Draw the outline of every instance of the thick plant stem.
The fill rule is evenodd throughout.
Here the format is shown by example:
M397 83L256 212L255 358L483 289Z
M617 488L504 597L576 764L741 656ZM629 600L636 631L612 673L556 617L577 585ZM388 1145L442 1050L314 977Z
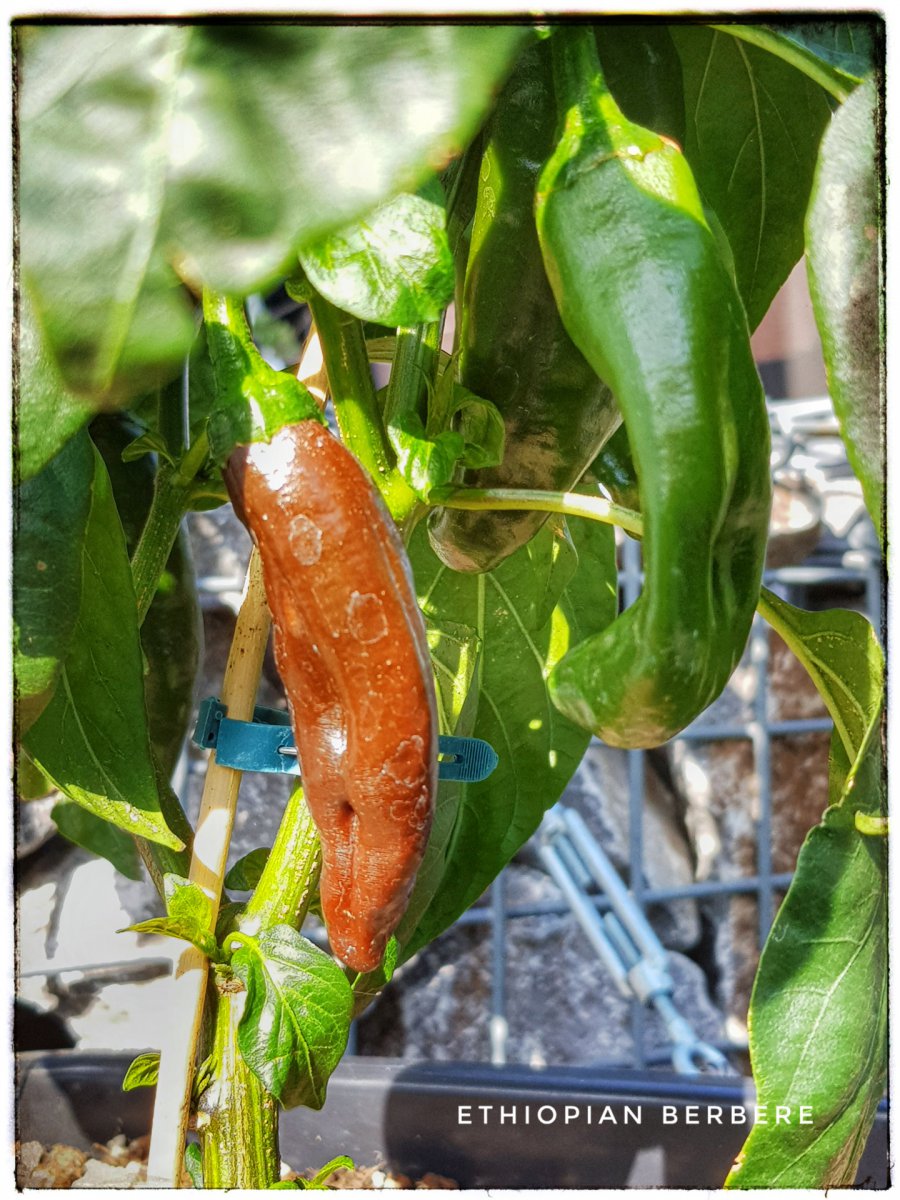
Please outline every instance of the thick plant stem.
M159 581L174 544L183 518L188 509L195 476L208 456L207 438L203 435L193 444L178 467L164 466L158 470L150 509L131 562L132 576L138 610L138 625L142 624L156 593Z
M274 844L259 881L238 922L240 930L245 933L256 934L279 924L287 924L296 929L301 927L318 881L321 865L318 833L306 804L302 787L298 785L289 798Z
M183 951L176 965L172 999L173 1018L172 1039L162 1050L147 1178L152 1185L179 1187L185 1134L188 1120L195 1055L203 1010L209 962L192 945ZM251 554L245 591L224 676L221 697L229 718L251 721L270 625L258 551ZM213 755L208 766L189 874L190 880L202 888L211 901L211 930L215 928L241 773L217 764Z
M244 1062L237 1045L237 1030L246 995L221 991L217 998L213 1044L214 1082L201 1099L198 1120L205 1188L265 1188L277 1181L280 1163L277 1135L278 1110L275 1101ZM289 799L267 865L237 925L242 933L255 935L282 923L300 929L318 880L320 868L319 838L304 799L303 788L297 785Z
M278 1145L278 1108L276 1102L246 1064L238 1048L236 1036L245 996L224 991L217 994L212 1051L216 1074L214 1081L201 1097L198 1106L197 1127L201 1142L202 1166L204 1188L230 1188L267 1189L280 1179L280 1159Z

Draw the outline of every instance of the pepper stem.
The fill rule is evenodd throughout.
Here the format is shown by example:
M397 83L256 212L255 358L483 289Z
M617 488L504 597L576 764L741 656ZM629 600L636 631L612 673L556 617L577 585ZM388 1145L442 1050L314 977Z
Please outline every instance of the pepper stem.
M446 488L432 490L429 502L443 507L473 510L528 510L552 512L570 516L580 516L617 526L639 539L643 533L643 520L640 514L598 496L588 496L578 493L520 489L505 489Z
M417 498L396 470L391 452L385 436L370 369L362 325L359 320L340 310L319 295L312 295L308 301L312 318L319 335L334 410L343 441L373 478L395 520L402 521L416 506Z

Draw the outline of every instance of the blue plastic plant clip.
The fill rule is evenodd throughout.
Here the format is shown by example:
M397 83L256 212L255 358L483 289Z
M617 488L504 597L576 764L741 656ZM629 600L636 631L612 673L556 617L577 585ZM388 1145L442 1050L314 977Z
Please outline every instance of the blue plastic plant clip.
M255 707L253 722L237 721L225 716L225 706L215 697L209 697L201 703L192 740L198 747L216 751L216 761L222 765L243 771L300 775L299 764L288 712L259 706ZM495 770L499 760L492 746L481 739L440 736L439 741L438 779L471 783L483 781Z

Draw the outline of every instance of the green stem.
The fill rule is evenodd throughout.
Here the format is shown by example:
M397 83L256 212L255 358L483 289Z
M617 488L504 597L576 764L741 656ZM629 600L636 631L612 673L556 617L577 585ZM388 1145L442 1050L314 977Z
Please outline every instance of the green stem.
M277 1105L243 1061L235 1039L243 997L224 993L217 998L213 1055L216 1082L200 1101L202 1120L198 1118L205 1187L264 1187L277 1180L279 1166ZM318 882L320 867L319 837L306 805L302 787L297 786L290 796L270 855L258 884L238 923L242 933L256 935L281 923L300 929Z
M432 490L430 504L452 508L474 510L530 510L551 512L591 519L616 526L639 540L643 534L643 519L641 514L600 497L587 496L582 494L520 489L447 488ZM771 602L773 595L767 588L761 587L756 610L767 622L790 645L794 639Z
M441 331L440 322L433 322L398 328L396 346L388 388L384 416L388 437L393 444L392 423L408 414L415 414L421 418L429 382L433 383L437 370Z
M595 113L598 98L607 92L600 64L594 31L591 26L580 25L563 27L556 30L551 40L554 86L556 90L558 110L562 113L571 113L574 109L579 115L580 119L589 118Z
M151 506L131 563L133 581L138 611L138 625L142 624L156 593L160 578L167 562L183 518L189 507L195 477L208 457L208 445L205 435L201 435L189 449L180 463L175 466L161 466L157 472Z
M236 1036L245 994L219 991L216 1001L212 1054L215 1076L211 1086L202 1094L198 1106L197 1129L200 1136L204 1188L267 1189L280 1179L280 1158L278 1142L278 1105L246 1064L238 1048Z
M306 804L302 787L297 786L290 796L272 849L256 888L238 922L241 932L255 934L279 924L287 924L296 929L301 927L318 882L320 867L319 836Z
M744 41L770 53L788 63L820 86L842 104L847 99L853 89L853 77L848 76L821 60L812 52L777 33L757 26L736 23L710 25L711 29Z
M385 435L371 374L362 323L331 304L318 294L309 299L309 306L320 341L333 404L342 439L373 478L395 520L404 520L417 504L417 499L396 470Z
M600 497L587 496L577 493L519 489L444 488L431 491L431 503L445 507L474 510L529 510L553 512L567 515L584 517L620 527L634 537L641 538L643 531L643 521L640 514Z

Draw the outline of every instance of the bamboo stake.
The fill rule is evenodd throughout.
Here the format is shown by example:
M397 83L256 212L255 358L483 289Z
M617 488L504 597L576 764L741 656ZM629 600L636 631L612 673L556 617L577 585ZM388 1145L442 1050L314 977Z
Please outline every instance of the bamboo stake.
M202 1020L209 964L203 953L189 945L177 960L171 994L173 1020L170 1042L162 1047L148 1165L148 1186L178 1187L181 1183L184 1144L189 1115L196 1047ZM230 718L251 721L270 625L259 555L255 546L249 561L246 584L223 681L221 699ZM211 928L215 927L242 772L216 764L214 753L209 760L188 878L202 888L212 902Z

